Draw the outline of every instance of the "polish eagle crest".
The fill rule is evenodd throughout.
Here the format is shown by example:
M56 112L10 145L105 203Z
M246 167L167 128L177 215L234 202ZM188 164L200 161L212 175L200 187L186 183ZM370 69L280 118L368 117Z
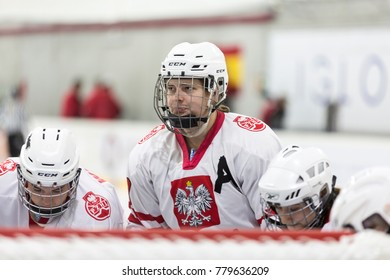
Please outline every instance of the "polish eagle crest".
M186 216L186 217L180 221L185 225L190 225L188 226L195 227L202 226L203 221L211 221L211 215L205 215L205 212L211 208L211 204L212 200L211 196L207 188L202 184L195 189L190 180L186 184L186 188L189 192L188 196L184 189L178 189L176 193L175 202L175 206L178 210L178 212Z

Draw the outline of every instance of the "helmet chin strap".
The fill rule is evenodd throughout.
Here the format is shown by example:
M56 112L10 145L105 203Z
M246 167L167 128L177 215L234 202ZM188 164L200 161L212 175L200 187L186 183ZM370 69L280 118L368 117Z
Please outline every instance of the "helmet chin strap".
M173 127L180 129L186 129L190 128L197 127L199 122L207 123L208 119L208 117L198 117L193 115L179 116L172 114L171 115L170 112L168 117L163 117L164 121L166 121L170 123Z
M72 200L68 197L65 202L65 203L61 205L56 207L50 208L41 207L31 203L29 206L29 210L37 219L38 221L41 217L46 218L50 218L55 217L62 214L65 210L67 210L69 206L71 201Z
M49 209L41 208L34 205L30 205L30 210L35 216L39 221L39 218L43 217L47 217L48 218L56 216L56 214L60 214L63 212L64 208L62 207L61 206Z

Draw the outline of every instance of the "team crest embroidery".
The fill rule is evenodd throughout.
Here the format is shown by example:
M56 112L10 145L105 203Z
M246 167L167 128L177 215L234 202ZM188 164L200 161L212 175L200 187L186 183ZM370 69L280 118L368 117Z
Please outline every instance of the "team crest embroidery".
M107 199L90 191L82 198L85 200L85 208L88 214L95 219L99 221L105 220L106 219L110 217L111 213L111 208L109 203Z
M138 142L138 144L142 144L143 143L149 139L156 134L156 133L165 128L165 125L163 124L161 125L160 125L151 130L147 135Z
M251 117L242 116L238 116L232 121L235 122L236 122L238 126L244 129L255 132L261 131L265 129L266 128L266 124L263 122L255 118Z
M174 181L172 183L171 195L174 200L174 213L177 219L180 228L204 228L220 224L220 220L218 210L215 201L214 192L212 191L213 187L209 177L203 176L195 176L193 177L189 177Z
M16 169L17 165L13 160L9 159L8 159L1 163L0 168L0 176L5 174L10 171L14 171Z

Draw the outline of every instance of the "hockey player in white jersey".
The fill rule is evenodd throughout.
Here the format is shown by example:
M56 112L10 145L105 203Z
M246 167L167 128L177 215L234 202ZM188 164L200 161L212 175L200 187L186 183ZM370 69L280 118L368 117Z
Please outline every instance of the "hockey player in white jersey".
M336 178L333 174L332 167L328 158L321 149L313 147L303 148L296 145L291 145L284 148L272 161L268 169L259 182L259 186L262 203L264 210L267 229L272 230L278 230L282 229L293 230L318 229L330 230L329 219L329 215L334 201L339 191L335 186Z
M330 223L333 229L337 230L350 229L357 232L367 229L372 229L390 234L390 166L374 166L376 167L367 168L358 172L352 176L348 184L342 189L333 206L330 215Z
M2 208L0 212L0 227L27 228L61 228L85 230L98 230L123 229L123 209L113 185L101 179L87 170L79 166L79 153L70 131L66 129L48 128L38 127L29 134L18 158L9 158L0 164L0 204Z
M263 213L260 204L258 182L273 157L281 148L279 139L272 129L260 120L247 116L228 112L229 108L221 103L226 99L226 91L228 84L228 76L224 54L216 45L208 42L192 44L186 42L175 45L162 63L160 74L156 83L154 97L154 108L163 124L156 127L137 144L130 154L128 161L128 171L129 203L130 211L128 228L212 229L226 229L259 228L262 222Z

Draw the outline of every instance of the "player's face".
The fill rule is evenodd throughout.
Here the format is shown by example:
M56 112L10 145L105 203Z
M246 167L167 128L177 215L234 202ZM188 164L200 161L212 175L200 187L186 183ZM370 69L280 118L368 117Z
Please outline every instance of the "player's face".
M68 184L62 186L46 187L34 185L28 182L27 183L27 190L29 193L32 201L36 206L40 207L49 208L53 208L57 207L61 205L65 202L68 197L68 193L70 189L70 185Z
M207 92L204 87L204 79L191 79L187 78L185 79L172 79L168 80L166 85L167 93L167 102L171 113L178 116L185 116L191 114L197 116L203 116L207 115L208 105L207 107L208 96Z
M303 229L313 221L316 217L315 212L305 203L304 202L286 207L275 207L276 212L280 218L281 223L285 225L289 230L299 230Z

